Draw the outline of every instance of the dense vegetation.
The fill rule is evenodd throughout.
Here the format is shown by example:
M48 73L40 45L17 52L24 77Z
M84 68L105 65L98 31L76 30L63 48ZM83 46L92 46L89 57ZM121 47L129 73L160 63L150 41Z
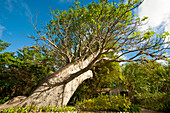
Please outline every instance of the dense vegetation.
M121 76L116 79L115 78L114 73L113 76L108 76L107 73L104 75L108 77L107 82L112 84L111 88L112 87L114 88L113 84L119 85L122 86L133 94L133 98L131 99L132 105L128 110L133 109L134 111L139 110L139 107L136 106L138 106L158 111L169 111L170 109L170 93L169 95L170 89L169 90L170 84L170 65L162 65L156 62L150 62L148 63L144 62L141 62L137 63L128 63L122 66L121 69L122 70L120 73ZM87 80L81 85L79 87L74 96L76 98L78 93L80 93L79 98L81 101L85 99L83 103L82 101L80 106L84 109L84 108L88 108L89 105L91 110L92 109L100 110L100 107L96 107L97 105L95 104L99 103L96 99L97 91L98 90L90 86L93 84L92 80ZM99 106L105 106L105 104L108 100L104 98L107 98L109 96L105 95L107 96L102 96L103 98L97 99L98 100L104 100L105 102L101 102L102 104ZM109 106L107 106L106 109L103 107L102 111L103 110L110 110ZM112 68L108 68L108 71L114 70L113 68L118 68L116 67L112 67ZM94 95L90 97L88 96L92 94L90 93L95 91L95 95L92 93ZM116 104L121 104L121 98L118 103ZM100 80L99 78L99 82L97 79L95 83L100 82ZM104 88L101 86L99 84L100 88L98 89L100 89ZM83 95L79 92L84 92L84 93ZM104 86L105 82L103 82L103 86ZM110 79L112 81L109 81L109 77ZM86 94L85 92L89 92L87 93ZM109 102L111 102L110 99ZM84 88L89 88L87 89Z
M89 99L82 102L80 102L76 105L79 107L84 110L89 110L104 111L123 111L127 112L128 111L138 112L141 110L138 107L133 105L128 98L128 97L117 95L119 96L113 96L103 95L99 95L97 98Z
M133 92L135 101L134 100L135 103L140 105L143 107L155 110L166 111L170 110L170 97L169 95L170 89L169 90L170 85L170 64L164 65L162 65L156 62L151 62L147 63L145 62L142 62L138 63L133 63L127 64L123 67L122 68L124 85L129 91Z
M139 110L138 107L134 108L134 104L147 108L160 111L168 111L170 108L170 99L169 95L170 88L169 90L170 84L170 64L166 65L162 65L156 62L150 62L148 63L144 62L132 63L128 63L120 67L118 63L106 63L102 61L99 65L95 67L94 71L94 75L95 75L93 79L89 79L83 82L79 87L72 98L73 101L74 98L78 98L78 100L74 102L78 105L83 109L87 108L87 104L89 109L104 110L113 110L117 111L121 110L125 111L133 109L135 110ZM22 95L28 96L33 89L53 71L55 70L53 66L48 65L51 60L51 64L54 64L54 60L40 53L40 49L38 53L38 47L33 46L31 47L25 47L17 51L17 53L10 53L8 52L0 53L1 58L0 67L1 71L0 76L1 80L0 84L0 98L0 102L1 104L15 96ZM123 97L112 97L100 95L99 96L97 90L104 88L113 88L117 85L125 86L124 88L132 92L133 92L135 100L133 104L131 102L127 106L127 108L121 108L122 104L127 105L123 101L130 102ZM1 40L1 51L11 44L5 43ZM120 106L114 109L115 104L120 105ZM116 99L112 104L110 99ZM102 104L98 106L99 102L99 99ZM106 107L101 107L105 104L110 104L104 106Z
M53 65L48 65L53 63L54 63L53 58L48 56L48 57L43 54L41 54L41 50L37 47L34 46L30 47L23 47L25 48L19 50L15 53L16 52L8 52L0 53L0 99L0 104L4 103L5 101L14 97L20 95L28 96L37 86L37 85L45 79L54 69ZM0 49L4 51L5 47L9 46L9 43L4 43L2 40L0 43L1 47Z

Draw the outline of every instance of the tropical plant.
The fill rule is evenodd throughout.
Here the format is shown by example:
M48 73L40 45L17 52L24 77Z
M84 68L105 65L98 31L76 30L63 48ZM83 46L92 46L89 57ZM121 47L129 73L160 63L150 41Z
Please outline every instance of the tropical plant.
M143 107L159 111L165 111L169 109L169 105L168 104L170 100L169 99L169 75L169 65L162 65L156 62L152 62L146 63L147 62L142 62L140 63L132 63L126 64L123 68L122 73L123 71L123 80L122 78L123 83L127 89L134 93L133 94L135 101L134 101L135 103L140 105Z
M163 93L159 92L155 92L157 93L139 93L135 95L136 98L139 105L145 108L151 109L157 111L168 111L166 110L170 109L169 102L170 104L170 98L169 93L161 92Z
M140 63L131 63L127 64L122 68L123 76L122 80L127 89L128 89L133 92L138 93L142 93L149 92L153 93L158 92L164 89L168 90L167 86L169 86L169 82L168 84L169 79L169 75L170 74L166 73L164 66L156 62L152 62L146 63L147 62L142 62Z
M38 49L38 47L33 46L31 47L25 47L22 49L20 49L16 52L18 53L13 52L9 53L10 52L0 53L0 72L1 70L0 77L0 104L1 104L15 96L22 95L28 96L32 91L32 90L36 88L38 84L42 82L49 74L55 70L53 66L54 65L49 65L49 63L54 62L48 55L48 57L42 54L40 49Z
M135 105L131 105L131 103L129 99L127 97L123 96L112 96L104 95L100 95L96 98L85 100L84 101L77 104L77 106L84 110L90 110L105 111L130 111L135 110L132 112L137 112L141 110L136 106Z

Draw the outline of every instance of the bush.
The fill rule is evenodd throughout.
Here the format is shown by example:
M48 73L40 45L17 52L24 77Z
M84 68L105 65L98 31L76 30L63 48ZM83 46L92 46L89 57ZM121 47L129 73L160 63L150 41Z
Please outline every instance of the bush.
M123 96L112 96L104 95L100 95L96 98L86 100L83 102L78 103L77 106L84 110L86 109L90 110L105 111L130 111L131 103L129 99L127 97Z
M7 96L3 98L1 96L0 99L0 105L4 103L9 99L9 95L7 95Z
M138 105L132 104L131 103L130 110L128 111L133 112L140 112L141 110Z
M73 107L63 107L65 108L61 107L58 107L44 106L40 108L39 108L35 106L31 106L27 107L22 107L12 108L8 108L4 110L1 110L0 113L23 113L34 112L32 113L39 112L58 112L73 111L77 111L77 109Z
M170 102L170 98L169 94L165 93L166 92L160 93L162 92L158 92L156 93L144 93L142 94L140 93L136 95L135 96L137 100L138 104L145 108L146 108L158 111L166 111L166 109L170 109L170 108L167 107L170 107L169 102Z
M166 112L170 111L170 101L166 101L163 103L163 107L159 109L162 111Z

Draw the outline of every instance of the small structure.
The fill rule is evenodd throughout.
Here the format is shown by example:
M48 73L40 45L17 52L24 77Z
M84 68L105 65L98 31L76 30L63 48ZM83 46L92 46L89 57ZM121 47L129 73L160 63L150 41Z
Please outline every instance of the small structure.
M104 88L96 91L99 93L105 94L109 94L110 96L114 95L113 96L123 95L122 96L124 95L128 97L129 95L129 91L124 88L121 86L116 86L113 88Z
M96 91L99 93L104 94L109 93L110 96L110 90L111 92L112 88L104 88Z
M122 97L125 93L125 96L128 96L129 94L128 90L127 90L121 86L116 86L110 90L109 95L114 95L115 96L122 95Z

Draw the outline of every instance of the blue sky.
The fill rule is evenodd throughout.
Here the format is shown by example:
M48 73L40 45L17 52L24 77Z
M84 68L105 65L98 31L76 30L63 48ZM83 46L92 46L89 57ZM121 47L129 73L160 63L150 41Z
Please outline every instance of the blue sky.
M35 12L38 12L38 18L37 20L40 27L42 23L45 23L49 21L50 19L50 11L49 7L53 8L51 9L67 10L71 4L72 5L74 2L74 0L0 0L0 39L7 42L11 42L13 44L9 47L8 47L6 51L18 51L16 50L25 46L30 46L35 43L25 35L28 33L30 35L33 29L32 25L30 24L29 23L31 19L35 20L36 14ZM84 0L83 3L84 5L89 3L92 1L90 0ZM99 0L95 0L97 1Z
M29 24L29 22L31 19L31 17L34 21L36 13L34 12L38 12L38 19L37 19L39 26L40 27L42 23L47 23L50 19L50 11L49 7L53 9L66 10L70 7L69 6L73 4L75 0L0 0L0 39L7 42L11 42L13 44L9 47L8 47L6 51L18 51L16 50L25 46L30 46L34 44L35 42L30 39L26 36L27 32L30 35L33 29L32 25ZM149 17L148 24L144 25L142 29L146 29L150 27L156 32L159 33L165 30L170 32L170 10L169 3L170 5L170 0L145 0L143 3L136 11L136 12L140 18L141 17L145 16ZM78 1L83 1L84 6L85 5L91 2L92 2L92 0L80 0ZM95 0L93 1L98 1L99 0ZM170 55L170 52L167 53ZM169 40L170 41L168 38L167 41Z

